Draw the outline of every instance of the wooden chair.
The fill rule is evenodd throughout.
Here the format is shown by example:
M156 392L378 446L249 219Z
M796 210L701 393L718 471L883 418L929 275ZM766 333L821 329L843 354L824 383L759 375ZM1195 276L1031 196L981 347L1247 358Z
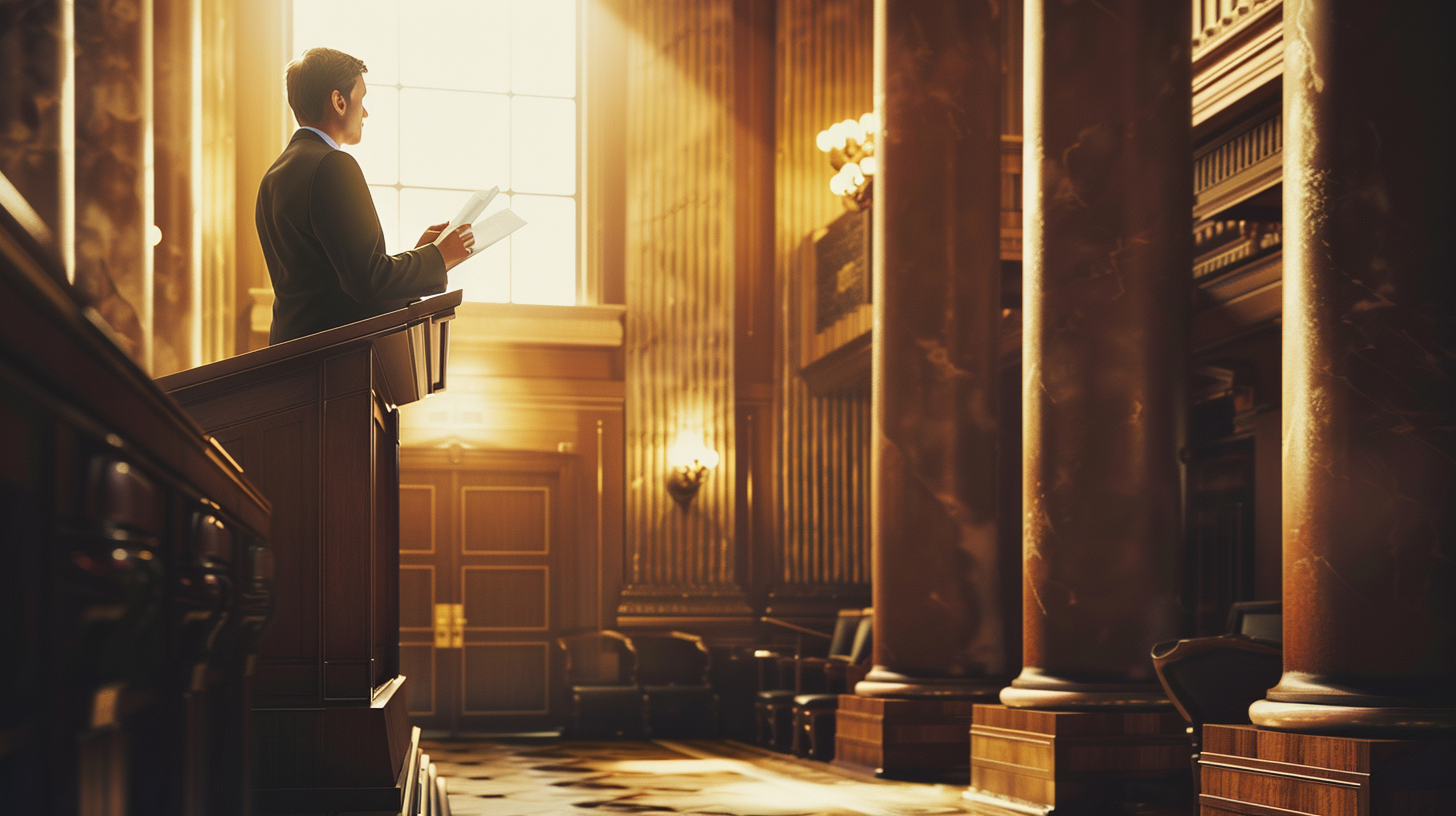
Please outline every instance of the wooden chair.
M711 657L701 637L675 631L666 634L633 636L632 640L638 659L638 683L646 701L648 735L655 737L673 737L677 738L710 737L716 735L718 698L709 681Z
M563 735L578 738L640 738L646 735L646 717L645 698L637 679L637 658L633 642L618 632L608 630L581 633L558 638L557 645L565 654L566 701L567 721Z
M794 699L804 694L823 694L829 691L829 672L852 653L856 631L863 613L860 609L839 610L833 632L827 635L808 628L769 618L763 621L829 641L828 654L822 657L799 654L777 659L777 687L759 691L755 704L760 745L786 753L792 750L794 741Z
M1202 726L1207 723L1226 724L1248 724L1248 707L1279 681L1282 672L1281 615L1279 602L1235 603L1230 614L1228 634L1160 643L1152 649L1153 665L1166 694L1189 725L1195 796L1199 788Z
M836 728L836 714L839 695L852 692L855 684L867 674L872 656L873 624L873 609L860 610L851 646L847 654L830 656L823 663L824 688L822 692L796 695L793 699L793 753L797 756L826 761L833 760Z

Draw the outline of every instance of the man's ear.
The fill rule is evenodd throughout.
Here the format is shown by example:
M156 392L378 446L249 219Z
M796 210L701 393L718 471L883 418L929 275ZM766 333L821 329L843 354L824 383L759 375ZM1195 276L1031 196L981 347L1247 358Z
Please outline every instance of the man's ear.
M346 112L348 101L345 97L339 90L336 89L331 92L331 106L336 113L341 116Z

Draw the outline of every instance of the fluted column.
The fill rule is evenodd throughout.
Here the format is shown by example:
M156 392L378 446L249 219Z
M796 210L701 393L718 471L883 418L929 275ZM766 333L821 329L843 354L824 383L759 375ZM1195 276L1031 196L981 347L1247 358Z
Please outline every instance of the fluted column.
M618 620L656 625L698 616L748 616L749 609L737 581L735 466L734 297L735 250L733 0L687 4L629 1L626 256L626 560ZM666 490L670 451L681 441L713 448L720 460L691 502L679 504Z
M876 3L875 97L883 128L876 143L880 171L874 182L873 241L875 271L871 433L871 539L875 619L874 670L855 690L861 697L945 696L967 698L994 692L1004 680L1010 664L999 577L1010 565L997 544L997 484L999 341L1000 4L986 0L880 0Z
M1191 153L1190 4L1185 0L1027 0L1025 33L1024 488L1023 671L1000 698L1008 707L1076 709L1165 703L1148 658L1151 645L1178 635L1182 394L1191 256Z
M1456 122L1450 95L1455 73L1439 4L1390 0L1285 0L1285 206L1283 400L1286 428L1283 454L1284 670L1283 680L1249 711L1255 724L1282 729L1364 734L1456 727L1456 382L1456 255L1451 238L1456 171L1450 146Z

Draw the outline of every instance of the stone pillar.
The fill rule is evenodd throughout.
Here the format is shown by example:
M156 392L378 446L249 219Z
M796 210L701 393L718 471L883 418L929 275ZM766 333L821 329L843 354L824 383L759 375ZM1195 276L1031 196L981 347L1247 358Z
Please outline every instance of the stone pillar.
M875 9L875 97L882 128L876 143L879 169L873 194L874 336L871 407L871 542L875 638L873 671L841 703L836 750L839 761L876 767L886 776L924 776L951 769L963 776L970 705L976 699L990 699L1011 674L1015 633L1004 596L1003 572L1015 569L1014 553L1001 553L997 532L997 479L1000 306L1000 5L990 0L878 0Z
M60 0L49 0L4 11L0 29L0 86L6 90L0 98L0 170L54 233L59 238L65 205L61 186L63 153L64 85L69 46Z
M1164 702L1148 656L1151 645L1178 635L1182 395L1191 254L1191 80L1189 3L1163 0L1064 3L1030 0L1026 20L1024 383L1024 594L1023 671L1000 698L1008 706L1024 708L1122 707Z
M1184 723L1168 707L1149 660L1151 646L1179 635L1181 468L1179 464L1191 262L1191 4L1183 0L1027 0L1025 24L1023 403L1023 672L999 695L1003 706L976 705L969 800L991 803L1011 797L1044 808L1121 813L1129 780L1187 782ZM1159 791L1175 803L1181 791Z
M1451 145L1456 123L1449 92L1455 75L1450 49L1440 42L1437 4L1388 0L1285 0L1285 219L1283 360L1284 676L1250 712L1255 724L1278 729L1357 734L1456 728L1456 433L1456 252L1451 239L1456 181Z
M194 28L195 0L154 0L154 46L155 222L161 232L161 240L152 250L154 267L153 376L162 376L201 364L199 343L194 343L198 313L195 287L200 248L194 248L194 220L202 202L194 202L193 153L198 147L193 144L193 82L201 79L193 76Z
M81 297L107 322L120 346L145 370L150 370L153 309L151 227L152 223L152 74L151 56L152 0L75 0L75 84L76 90L75 193L76 288Z

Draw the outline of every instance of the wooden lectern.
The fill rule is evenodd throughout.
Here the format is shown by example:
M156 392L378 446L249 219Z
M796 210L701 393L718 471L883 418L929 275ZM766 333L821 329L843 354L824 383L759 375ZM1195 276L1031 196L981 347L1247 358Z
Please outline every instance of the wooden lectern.
M258 654L254 707L257 754L255 803L262 813L402 812L419 770L417 734L409 725L398 660L398 408L444 388L449 322L462 296L457 290L382 315L162 378L156 381L223 445L273 504L271 542L276 559L277 609Z

